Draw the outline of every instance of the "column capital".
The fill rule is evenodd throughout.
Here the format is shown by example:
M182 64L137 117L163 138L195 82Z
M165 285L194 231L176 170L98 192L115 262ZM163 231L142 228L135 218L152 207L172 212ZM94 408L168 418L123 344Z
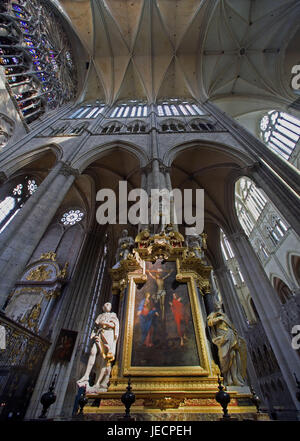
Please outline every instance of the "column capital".
M166 173L170 173L171 169L171 167L167 166L160 162L159 165L159 170L162 172Z
M63 161L59 161L62 165L59 171L59 174L61 174L65 176L65 177L72 176L77 177L81 174L80 173L78 169L74 169L69 163Z

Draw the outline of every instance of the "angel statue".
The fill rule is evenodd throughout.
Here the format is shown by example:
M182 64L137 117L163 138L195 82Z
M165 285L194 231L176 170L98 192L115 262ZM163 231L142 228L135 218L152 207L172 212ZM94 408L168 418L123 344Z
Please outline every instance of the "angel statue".
M95 327L91 335L92 346L85 374L83 376L76 384L80 387L86 387L86 393L95 393L105 391L107 391L111 370L111 365L115 358L116 345L119 334L119 321L115 313L111 311L112 303L105 303L103 307L103 313L98 316L95 322ZM96 380L94 386L90 387L89 384L90 373L95 365L96 371Z
M221 371L224 378L224 384L228 386L245 386L246 372L246 361L247 359L246 344L245 340L239 336L236 330L224 312L220 309L211 313L207 318L208 325L212 331L212 341L218 348L218 353Z

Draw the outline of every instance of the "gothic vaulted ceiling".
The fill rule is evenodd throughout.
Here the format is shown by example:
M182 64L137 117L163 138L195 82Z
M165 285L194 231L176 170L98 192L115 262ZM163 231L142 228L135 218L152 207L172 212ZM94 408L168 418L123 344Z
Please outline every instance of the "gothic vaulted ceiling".
M61 0L52 0L53 4L60 5L68 16L72 25L86 48L89 64L84 91L80 98L87 100L103 99L109 104L121 99L140 98L153 102L160 98L173 97L193 97L199 100L211 99L221 103L225 107L235 99L239 102L240 110L236 114L242 114L244 106L248 111L252 101L256 103L252 110L258 109L260 100L277 102L279 95L286 100L291 100L289 72L284 70L284 62L288 46L299 28L300 0Z

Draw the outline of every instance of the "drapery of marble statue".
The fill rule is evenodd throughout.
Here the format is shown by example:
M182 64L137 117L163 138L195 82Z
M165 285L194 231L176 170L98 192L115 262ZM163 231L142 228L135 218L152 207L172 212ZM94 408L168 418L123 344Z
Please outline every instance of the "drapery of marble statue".
M134 244L134 239L130 236L128 234L128 230L124 229L120 238L118 241L118 248L116 254L116 265L115 264L114 269L118 263L121 259L122 260L126 259L131 252L132 248Z
M79 387L86 387L86 393L95 393L107 391L112 366L111 365L115 358L116 346L119 334L119 321L115 313L111 311L112 303L105 303L103 307L103 312L96 318L94 330L91 335L92 346L87 366L85 373L81 379L76 382ZM94 366L96 373L96 378L94 386L89 386L89 377Z
M224 312L220 311L212 312L207 318L208 326L211 327L212 333L212 341L218 348L218 352L221 371L224 378L224 384L227 386L245 386L246 370L246 360L247 356L246 351L246 344L244 339L238 335L236 330Z

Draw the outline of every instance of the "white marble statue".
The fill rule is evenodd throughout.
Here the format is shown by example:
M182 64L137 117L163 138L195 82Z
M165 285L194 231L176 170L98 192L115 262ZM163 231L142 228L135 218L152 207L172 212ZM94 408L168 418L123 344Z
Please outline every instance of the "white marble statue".
M245 386L246 368L246 344L244 339L239 336L236 330L226 315L220 310L211 313L207 318L208 325L212 331L212 341L218 348L218 353L221 371L224 378L224 384L227 386Z
M119 321L115 313L111 311L112 303L105 303L103 307L103 312L96 318L94 330L91 335L92 346L87 366L85 373L81 379L76 382L79 387L86 387L86 393L95 393L107 391L112 366L111 365L115 358L116 346L119 334ZM95 365L96 377L94 386L89 386L89 376Z

